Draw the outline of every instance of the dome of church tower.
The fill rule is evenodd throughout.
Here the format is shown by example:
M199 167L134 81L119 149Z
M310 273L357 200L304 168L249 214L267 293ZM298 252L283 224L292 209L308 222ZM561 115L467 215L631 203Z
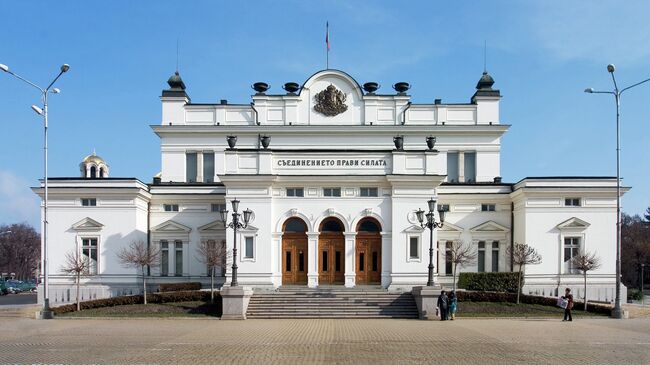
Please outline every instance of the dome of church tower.
M108 177L109 171L109 167L105 161L99 155L98 157L94 151L92 154L85 157L80 164L81 177L86 178L104 178Z

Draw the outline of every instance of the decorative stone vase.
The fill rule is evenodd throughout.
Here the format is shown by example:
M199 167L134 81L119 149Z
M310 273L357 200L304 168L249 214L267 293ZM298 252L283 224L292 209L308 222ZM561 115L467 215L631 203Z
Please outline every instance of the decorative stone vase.
M265 135L260 137L260 141L263 148L263 149L267 149L268 148L270 143L271 137Z
M227 136L227 142L229 146L230 149L234 149L235 146L237 141L237 136L235 136L229 135L231 136Z
M395 147L398 151L402 151L403 149L403 136L399 135L393 138L394 143Z
M436 137L434 136L429 136L425 138L427 139L426 140L427 146L429 150L433 150L436 142Z
M374 82L366 82L368 83L364 83L363 88L366 92L367 94L372 95L380 88L380 85L378 83Z
M267 83L263 82L257 82L253 84L252 87L257 93L258 94L264 94L270 87Z
M289 93L290 94L294 94L300 89L300 85L298 83L292 82L288 82L284 84L283 89Z
M394 84L393 88L400 94L403 94L410 89L410 84L406 82L399 82L395 84Z

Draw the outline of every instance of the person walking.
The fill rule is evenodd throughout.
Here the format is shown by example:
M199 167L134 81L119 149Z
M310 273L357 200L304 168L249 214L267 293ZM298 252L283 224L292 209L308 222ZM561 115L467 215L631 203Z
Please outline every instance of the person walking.
M573 307L574 303L573 296L571 293L571 289L566 287L565 291L565 295L561 298L567 300L567 304L564 310L564 316L563 321L572 321L572 315L571 311Z
M451 320L454 320L457 309L457 298L455 292L456 291L451 291L449 297L449 315Z
M440 315L440 319L443 321L448 319L448 317L449 299L446 294L446 291L442 290L440 295L438 298L437 305L439 309Z

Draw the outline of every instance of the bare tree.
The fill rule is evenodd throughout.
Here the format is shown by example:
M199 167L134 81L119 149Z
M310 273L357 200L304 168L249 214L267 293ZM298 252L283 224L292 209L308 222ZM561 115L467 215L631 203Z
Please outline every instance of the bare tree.
M20 224L4 225L0 225L0 230L3 234L0 235L0 271L5 272L12 272L16 274L16 279L25 280L35 277L35 271L39 267L41 243L40 235L29 225L25 223Z
M198 258L202 263L206 264L210 272L211 280L211 303L214 303L214 280L216 267L224 268L230 255L226 248L225 240L218 243L212 239L207 241L202 241L197 249L197 253L199 254Z
M447 251L451 256L450 260L452 264L453 268L453 290L456 291L456 286L457 268L459 264L462 267L467 265L472 264L476 261L477 256L477 252L472 245L468 242L454 241L447 247Z
M587 272L598 269L601 265L601 261L599 256L595 253L585 252L574 256L571 260L571 265L577 269L581 270L583 274L584 280L584 311L587 312Z
M132 242L128 247L122 248L118 254L116 255L124 267L140 268L142 273L144 305L147 304L146 268L149 266L158 266L160 259L160 249L143 241Z
M506 253L511 259L511 260L514 265L518 265L518 278L517 299L516 303L519 305L522 282L522 272L526 265L536 265L542 263L542 257L535 248L524 243L522 244L515 242L513 245L507 248Z
M80 256L78 251L75 251L66 253L63 265L62 265L61 269L64 273L71 274L75 275L76 293L76 301L77 311L81 310L80 309L80 277L87 274L90 266L90 262L84 259Z

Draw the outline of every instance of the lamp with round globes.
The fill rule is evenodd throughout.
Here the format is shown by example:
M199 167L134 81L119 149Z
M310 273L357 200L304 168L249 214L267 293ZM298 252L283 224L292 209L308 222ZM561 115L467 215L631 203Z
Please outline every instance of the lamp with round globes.
M434 253L433 244L433 232L435 228L441 228L443 225L445 214L441 207L438 211L440 222L436 222L435 216L436 206L436 199L432 198L426 202L429 209L425 216L424 210L419 209L415 212L418 220L422 228L429 228L430 232L429 262L428 269L428 273L427 286L435 286L433 271L434 271L433 260ZM426 223L424 220L426 215Z
M234 287L238 286L237 277L237 272L238 268L237 263L237 230L247 228L253 213L250 209L243 210L243 222L241 222L242 215L238 211L240 201L235 198L231 203L233 210L231 223L227 222L228 210L222 210L219 212L222 221L225 227L233 229L233 256L232 273L231 286Z

